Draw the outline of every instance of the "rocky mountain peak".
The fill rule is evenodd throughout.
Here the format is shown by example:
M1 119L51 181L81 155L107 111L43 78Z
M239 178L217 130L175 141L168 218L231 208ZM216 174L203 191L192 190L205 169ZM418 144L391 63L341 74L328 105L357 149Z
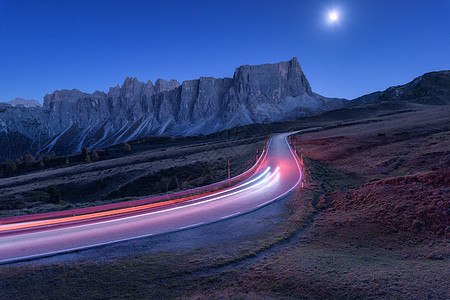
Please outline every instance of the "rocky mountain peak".
M143 95L147 96L148 97L152 96L155 92L155 89L153 84L152 81L148 80L145 84L143 88Z
M301 72L301 67L298 61L297 57L293 57L289 62L289 63L292 68L296 68L300 70Z
M258 98L267 98L275 100L279 100L288 96L295 97L305 94L312 96L311 88L295 56L290 61L272 64L252 65L245 65L237 68L233 77L237 88L237 94L246 95L252 95Z
M119 97L120 95L120 93L121 89L119 85L117 85L113 87L110 87L108 92L107 95L107 96L112 98Z
M77 89L67 90L69 89L65 89L61 90L57 90L52 93L53 94L48 94L44 96L44 102L43 106L46 108L50 108L52 105L52 103L59 102L65 102L74 103L85 96L89 96L89 94L84 93Z
M180 86L180 84L177 80L171 79L169 82L163 79L157 79L155 83L155 92L158 93L159 93L172 90Z
M136 77L131 77L131 78L127 76L121 88L121 96L124 98L130 98L135 96L139 96L142 94L144 86L144 82L139 81Z

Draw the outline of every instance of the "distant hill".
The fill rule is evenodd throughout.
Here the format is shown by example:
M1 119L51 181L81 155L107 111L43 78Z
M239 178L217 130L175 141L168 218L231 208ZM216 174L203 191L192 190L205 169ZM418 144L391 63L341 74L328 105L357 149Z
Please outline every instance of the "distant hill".
M5 103L10 105L14 107L18 106L31 107L42 107L42 104L36 100L32 99L29 100L21 98L16 98Z
M382 92L375 92L352 100L351 103L356 104L361 104L382 101L408 101L416 103L437 105L450 103L450 70L446 70L442 71L432 72L423 75L404 85L401 85L389 88Z

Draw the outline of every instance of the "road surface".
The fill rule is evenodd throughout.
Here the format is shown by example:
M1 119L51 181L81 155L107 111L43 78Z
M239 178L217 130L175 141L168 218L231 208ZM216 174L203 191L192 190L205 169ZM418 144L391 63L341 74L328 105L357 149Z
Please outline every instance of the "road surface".
M265 156L257 172L246 180L232 187L217 191L210 195L202 196L180 203L171 204L134 213L117 214L80 221L68 222L61 224L42 225L41 221L24 222L16 224L0 225L0 264L47 256L138 238L161 234L195 227L233 217L255 210L287 195L299 185L302 175L298 160L287 142L287 136L293 133L276 134L270 142ZM18 225L24 227L17 229Z

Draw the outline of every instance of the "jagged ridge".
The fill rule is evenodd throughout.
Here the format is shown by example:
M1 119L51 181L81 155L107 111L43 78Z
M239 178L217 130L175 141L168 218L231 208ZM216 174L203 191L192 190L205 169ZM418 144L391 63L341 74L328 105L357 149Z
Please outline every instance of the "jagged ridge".
M262 122L271 122L315 114L335 108L343 107L344 99L329 99L313 93L309 84L296 58L291 61L253 66L246 65L237 68L233 78L225 78L219 79L207 77L185 81L181 85L175 80L166 81L159 78L154 84L150 81L144 83L135 78L127 77L122 86L113 87L106 93L97 91L91 94L85 93L78 90L60 90L45 96L43 107L19 108L3 106L0 111L0 126L4 141L13 132L29 140L29 148L22 151L47 152L53 150L62 155L78 151L83 147L100 148L148 135L185 135L208 134L240 125Z

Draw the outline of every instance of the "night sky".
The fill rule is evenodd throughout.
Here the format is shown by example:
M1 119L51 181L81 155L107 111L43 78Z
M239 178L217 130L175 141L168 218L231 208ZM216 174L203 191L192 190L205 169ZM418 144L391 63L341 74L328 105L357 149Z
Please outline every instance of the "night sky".
M86 92L107 91L110 86L121 85L126 76L135 76L142 81L174 78L180 82L202 76L232 77L235 68L244 64L275 63L297 57L314 91L325 96L352 98L394 85L403 84L426 72L450 68L450 0L418 0L290 1L275 0L271 1L211 1L40 1L0 0L0 101L7 101L17 97L42 101L44 95L58 89L79 89ZM337 22L329 22L328 15L333 9L339 16Z

